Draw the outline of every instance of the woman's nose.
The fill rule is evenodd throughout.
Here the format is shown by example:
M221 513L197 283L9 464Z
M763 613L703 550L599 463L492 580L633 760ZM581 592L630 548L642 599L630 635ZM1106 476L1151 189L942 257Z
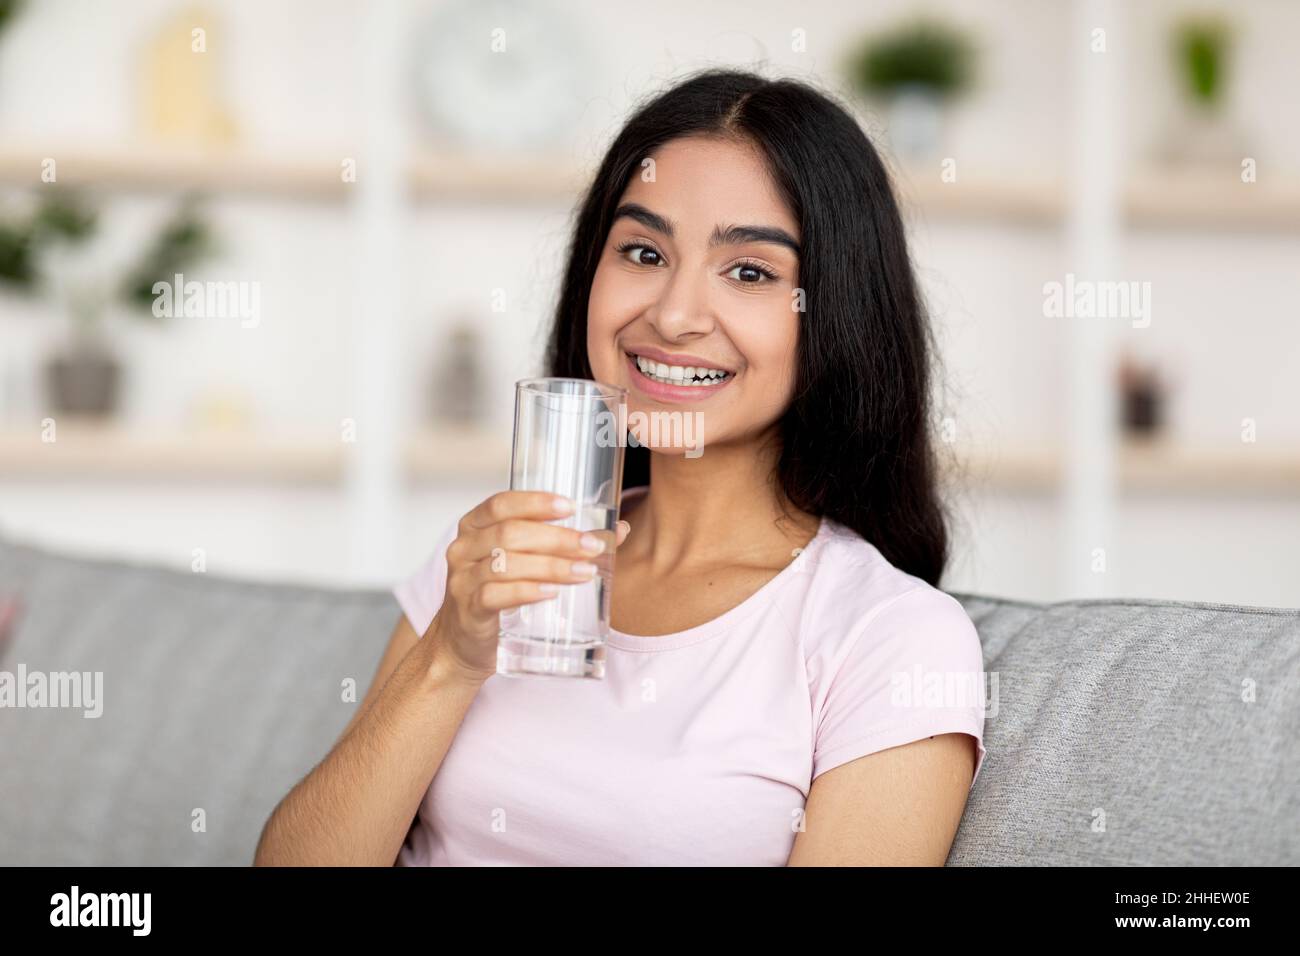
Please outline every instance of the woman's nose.
M692 332L707 333L714 327L713 315L709 304L707 276L704 270L676 269L670 276L658 301L652 309L649 319L666 341L670 341Z

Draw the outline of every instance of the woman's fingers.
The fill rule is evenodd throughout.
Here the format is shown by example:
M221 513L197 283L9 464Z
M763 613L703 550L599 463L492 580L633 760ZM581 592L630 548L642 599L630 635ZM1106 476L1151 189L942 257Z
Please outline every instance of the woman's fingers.
M471 528L460 535L454 559L467 563L477 561L501 551L557 555L574 559L595 557L607 551L614 540L610 532L585 532L552 524L545 520L518 518L509 518L483 528Z
M522 581L551 582L561 584L573 584L591 580L597 569L596 564L583 558L574 559L522 552L512 552L499 549L475 565L475 571L482 582Z
M473 600L478 606L476 610L488 614L494 614L530 603L536 603L554 598L557 592L543 590L545 585L541 582L531 581L492 581L481 586L475 591Z
M459 564L469 565L506 554L523 554L550 555L571 560L592 560L616 549L622 544L631 528L627 521L619 521L614 529L581 531L554 523L564 518L555 514L554 503L556 496L543 492L506 491L491 496L461 520L461 530L448 555Z
M511 518L527 518L544 521L557 519L573 513L573 502L548 492L507 490L491 495L463 517L460 523L460 531L483 529ZM563 508L559 504L567 501Z

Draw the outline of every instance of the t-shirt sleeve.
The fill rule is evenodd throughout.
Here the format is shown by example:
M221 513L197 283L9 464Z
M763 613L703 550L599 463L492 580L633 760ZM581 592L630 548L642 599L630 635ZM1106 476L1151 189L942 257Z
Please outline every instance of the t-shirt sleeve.
M888 599L856 627L828 670L829 681L819 695L812 777L862 756L940 734L958 732L974 736L978 748L972 786L986 755L983 739L985 700L982 646L976 628L957 599L927 584Z
M423 636L442 604L445 591L447 575L446 550L457 535L459 520L455 520L444 529L435 543L431 554L412 575L398 583L393 589L393 593L416 634Z

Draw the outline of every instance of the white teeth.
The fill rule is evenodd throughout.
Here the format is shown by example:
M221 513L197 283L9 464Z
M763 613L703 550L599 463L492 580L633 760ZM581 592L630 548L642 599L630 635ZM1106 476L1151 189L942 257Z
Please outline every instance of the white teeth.
M657 381L684 386L704 386L716 384L728 377L729 373L723 370L689 366L672 366L634 355L637 366L645 375Z

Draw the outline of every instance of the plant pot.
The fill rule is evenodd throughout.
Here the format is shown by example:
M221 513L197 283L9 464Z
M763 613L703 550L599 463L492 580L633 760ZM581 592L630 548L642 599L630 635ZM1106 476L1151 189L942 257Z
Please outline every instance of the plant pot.
M99 344L79 342L63 353L56 354L47 362L45 370L50 406L56 414L92 417L108 417L115 413L118 403L121 367L117 359Z
M1184 107L1172 120L1167 130L1163 147L1163 157L1168 164L1178 166L1236 167L1243 157L1250 155L1251 151L1232 115L1224 110L1192 105Z
M441 362L432 384L432 417L436 422L455 425L473 425L482 421L484 413L484 385L485 375L481 360L482 348L474 324L462 323L452 329L447 353Z
M1163 393L1157 385L1150 383L1142 383L1125 391L1122 396L1122 426L1125 433L1134 436L1148 437L1161 432L1163 424Z
M896 156L909 165L933 159L939 154L942 146L945 121L944 100L930 87L918 85L906 85L898 88L890 97L887 104L886 120L889 137Z

